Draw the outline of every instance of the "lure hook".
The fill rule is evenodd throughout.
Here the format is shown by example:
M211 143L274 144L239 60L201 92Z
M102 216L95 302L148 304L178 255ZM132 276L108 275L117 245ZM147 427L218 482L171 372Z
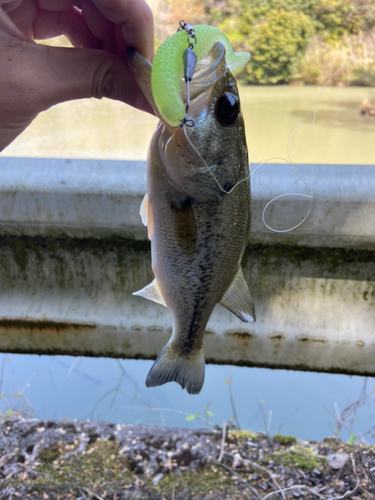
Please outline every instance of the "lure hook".
M183 20L179 20L179 27L177 31L185 30L187 34L187 40L188 46L183 55L184 67L184 77L186 85L186 99L185 118L181 125L187 124L188 120L187 121L186 117L190 104L190 82L193 77L197 61L197 56L193 50L197 42L197 40L193 26L187 23ZM194 120L189 121L193 124L187 126L194 126Z

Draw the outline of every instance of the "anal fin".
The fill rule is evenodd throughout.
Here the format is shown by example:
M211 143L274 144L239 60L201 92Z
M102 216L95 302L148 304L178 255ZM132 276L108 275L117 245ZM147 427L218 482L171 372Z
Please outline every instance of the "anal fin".
M249 290L243 275L242 268L240 267L232 283L227 290L220 302L220 304L229 310L244 322L250 323L256 321L254 304Z
M163 305L167 307L163 297L162 296L158 286L157 283L156 279L155 279L145 287L142 289L138 291L133 293L133 295L140 296L155 302Z

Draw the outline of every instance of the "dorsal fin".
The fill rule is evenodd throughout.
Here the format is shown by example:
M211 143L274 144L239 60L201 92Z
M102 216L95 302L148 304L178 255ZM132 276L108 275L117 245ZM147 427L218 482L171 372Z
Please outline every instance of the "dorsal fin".
M247 285L245 281L241 267L239 267L238 271L233 281L220 301L220 304L229 310L244 322L250 323L256 321L254 305Z
M154 280L142 289L138 291L133 293L133 295L140 296L155 302L163 305L167 307L163 297L162 296L156 281L156 279L154 279Z
M174 213L174 224L176 239L181 250L190 258L193 256L195 251L197 238L197 231L195 217L192 207L192 199L188 197L185 199L172 205Z

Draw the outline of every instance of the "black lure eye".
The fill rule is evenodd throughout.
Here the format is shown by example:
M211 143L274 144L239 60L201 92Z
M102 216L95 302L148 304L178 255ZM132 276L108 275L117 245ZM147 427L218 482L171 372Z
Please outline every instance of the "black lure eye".
M216 107L215 113L220 125L224 127L232 125L236 120L238 116L240 108L238 99L232 94L228 92L221 96L217 102Z

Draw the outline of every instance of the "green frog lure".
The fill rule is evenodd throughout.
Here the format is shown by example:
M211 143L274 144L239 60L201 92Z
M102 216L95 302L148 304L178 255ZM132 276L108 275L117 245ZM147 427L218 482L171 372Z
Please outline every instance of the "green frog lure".
M152 65L151 84L153 96L161 117L171 126L176 126L187 123L186 116L189 105L189 83L193 76L196 63L200 61L205 57L216 42L220 42L224 45L226 52L225 60L230 71L238 70L248 62L251 54L244 52L233 52L230 42L226 35L220 29L206 25L192 26L181 20L178 31L164 42L157 51ZM185 78L187 101L186 106L182 99L180 91L181 78ZM187 38L188 47L186 47L186 32Z

